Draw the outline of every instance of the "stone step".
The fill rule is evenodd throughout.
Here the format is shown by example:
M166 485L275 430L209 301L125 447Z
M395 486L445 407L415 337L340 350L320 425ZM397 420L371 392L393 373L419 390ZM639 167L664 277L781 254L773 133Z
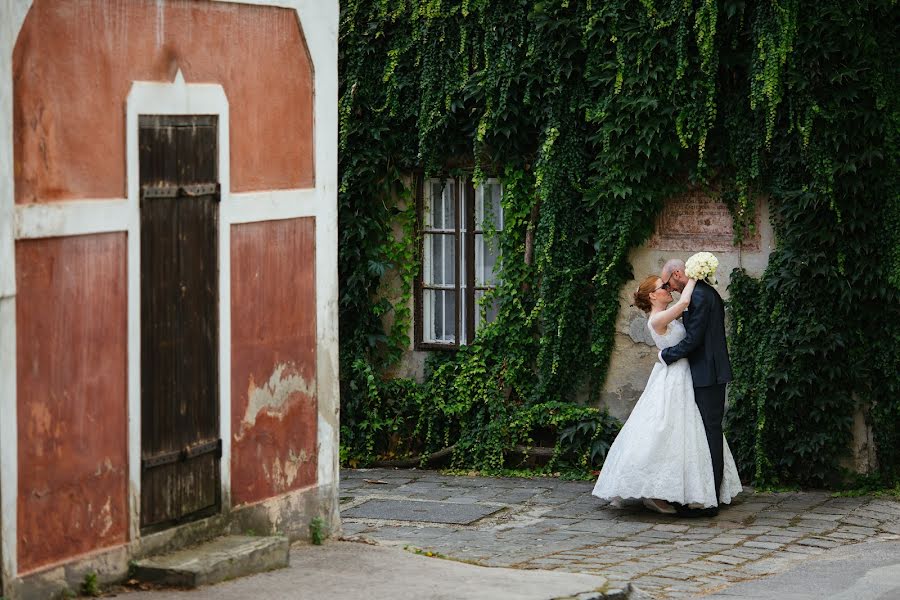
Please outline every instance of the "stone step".
M135 563L132 577L140 581L170 586L190 588L211 584L235 578L285 567L289 565L289 542L286 537L276 536L267 537L247 536L224 536L202 544L163 555L146 558Z

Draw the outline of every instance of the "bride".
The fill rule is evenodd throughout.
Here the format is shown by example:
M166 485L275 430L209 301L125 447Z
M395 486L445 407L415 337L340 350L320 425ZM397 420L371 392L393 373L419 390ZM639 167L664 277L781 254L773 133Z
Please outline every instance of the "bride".
M701 416L694 400L694 391L689 364L686 358L667 366L659 362L655 364L642 394L609 451L592 493L599 498L610 500L615 504L627 499L640 499L648 509L667 514L675 514L677 510L671 503L694 507L712 507L729 503L742 489L734 460L726 441L724 445L724 474L718 499L716 497L711 456ZM634 295L634 305L649 314L648 325L652 337L659 350L675 345L685 337L685 328L677 319L688 306L696 281L691 279L686 285L678 302L671 305L673 298L668 288L658 276L650 276L643 281Z

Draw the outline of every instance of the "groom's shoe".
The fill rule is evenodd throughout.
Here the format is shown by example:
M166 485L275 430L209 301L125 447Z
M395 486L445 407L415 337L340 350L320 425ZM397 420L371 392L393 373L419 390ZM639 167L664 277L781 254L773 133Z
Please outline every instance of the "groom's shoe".
M719 512L719 507L697 508L692 508L685 506L678 506L676 513L678 517L687 518L709 518L718 516Z

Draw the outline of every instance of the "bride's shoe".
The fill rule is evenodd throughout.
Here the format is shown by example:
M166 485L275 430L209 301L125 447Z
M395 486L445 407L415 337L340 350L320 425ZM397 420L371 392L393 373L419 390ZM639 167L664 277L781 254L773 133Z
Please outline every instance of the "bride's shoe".
M644 498L643 501L644 506L650 510L656 512L663 514L676 514L677 512L675 508L667 502L663 500Z

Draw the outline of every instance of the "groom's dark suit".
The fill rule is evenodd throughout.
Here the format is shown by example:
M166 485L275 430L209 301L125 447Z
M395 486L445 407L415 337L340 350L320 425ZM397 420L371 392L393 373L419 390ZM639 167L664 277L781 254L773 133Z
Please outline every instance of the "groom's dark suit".
M690 365L696 401L703 421L712 458L716 493L718 498L724 470L722 420L724 413L726 384L733 379L726 344L724 317L724 303L717 291L707 283L699 280L692 294L689 309L684 313L683 320L687 335L680 343L661 352L662 358L668 365L687 356Z

